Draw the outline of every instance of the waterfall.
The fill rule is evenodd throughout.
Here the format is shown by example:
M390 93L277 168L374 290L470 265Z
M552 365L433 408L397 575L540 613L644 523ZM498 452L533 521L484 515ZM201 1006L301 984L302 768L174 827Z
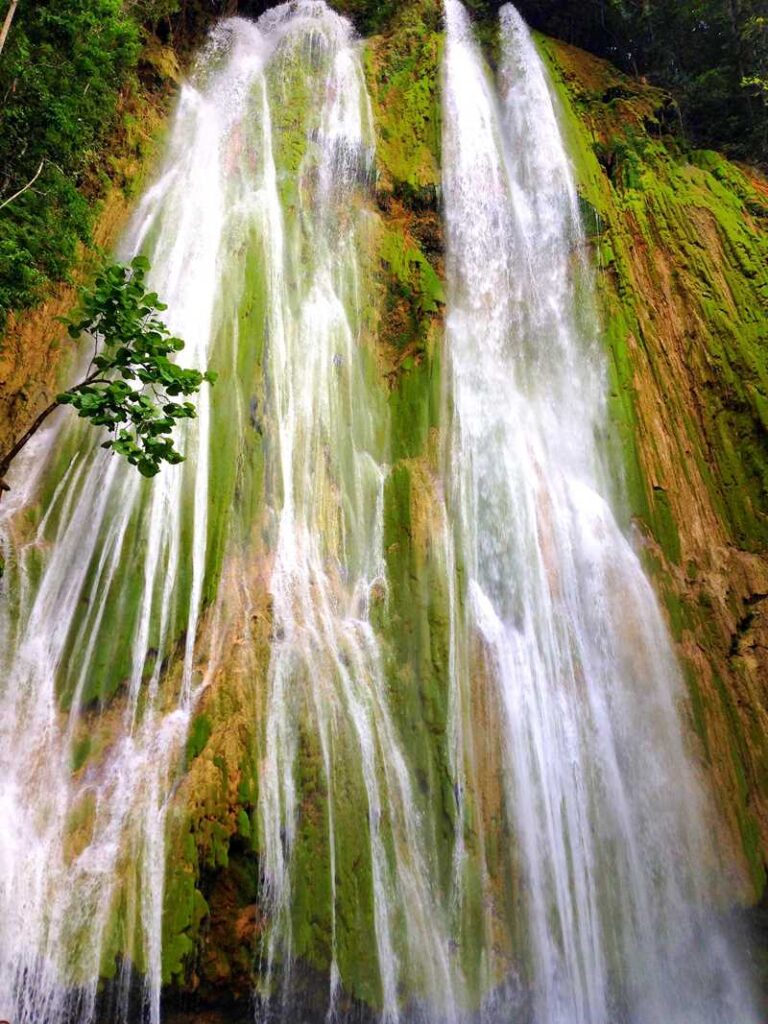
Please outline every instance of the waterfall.
M608 432L603 356L578 198L545 68L518 13L502 7L498 72L488 70L460 0L445 0L443 156L447 280L441 478L430 461L430 567L450 606L425 658L439 665L446 647L447 732L410 664L403 670L388 614L396 596L387 569L391 465L389 409L378 344L382 215L375 201L376 138L362 49L350 23L321 0L289 0L253 21L228 17L214 28L179 96L162 165L137 204L118 255L147 254L170 329L186 341L183 363L219 373L177 440L186 461L147 481L101 446L91 427L54 418L13 468L13 490L0 509L0 540L7 560L0 607L0 1016L13 1024L161 1024L163 991L175 973L166 965L174 828L210 797L191 790L195 717L214 700L218 747L255 762L247 858L259 885L253 969L257 1021L378 1019L383 1024L756 1024L757 1018L726 933L707 907L718 904L720 865L709 834L712 817L682 714L683 687L663 618L623 520L614 474L602 448ZM412 736L435 746L420 761Z
M265 683L253 680L252 730L259 746L259 826L263 908L269 920L259 964L264 1012L292 1013L292 960L306 951L294 928L295 906L310 897L329 926L329 1019L351 956L370 965L366 988L386 1023L401 1020L403 993L419 994L451 1020L455 998L447 913L438 905L412 777L391 716L382 652L371 622L371 606L386 604L383 519L388 433L386 407L363 335L368 289L362 270L372 234L373 125L358 44L350 24L318 0L294 0L268 11L256 24L233 18L217 26L179 100L163 167L139 203L119 254L147 253L152 263L151 285L168 302L168 326L186 341L185 361L221 373L214 394L201 393L197 418L179 441L188 461L148 482L101 449L87 430L51 428L15 474L18 484L52 449L38 512L32 480L3 511L10 600L3 605L4 670L0 731L0 1014L17 1024L86 1024L99 1016L98 979L122 963L115 1015L130 1016L132 966L145 978L144 1005L151 1024L160 1020L167 817L192 716L243 620L247 622L268 580L272 635ZM337 936L338 876L356 899L343 921L347 964ZM313 827L319 864L308 870L300 834ZM369 935L355 919L371 920L375 950L361 950ZM320 879L308 898L309 875Z
M41 503L13 516L14 503L3 510L5 540L10 546L6 587L0 607L2 686L0 698L0 1015L17 1024L91 1021L96 1013L99 976L114 974L116 953L125 956L117 1003L128 1005L131 960L144 975L147 1019L155 1024L160 1020L161 955L167 800L198 690L206 684L194 668L208 554L209 395L200 394L196 426L183 432L178 442L188 461L174 471L167 468L151 483L99 447L99 437L76 423L61 434L52 426L15 470L22 501L31 495L36 463L48 465ZM120 251L125 258L143 248L155 264L150 282L169 302L168 324L186 340L186 365L205 368L211 353L224 202L223 183L217 164L225 102L207 101L190 85L182 91L166 166L140 203Z
M266 488L274 560L271 575L273 633L267 680L260 801L265 903L272 922L265 948L265 993L271 989L276 960L289 966L296 949L292 920L302 870L296 851L299 830L307 823L297 782L309 769L323 790L317 809L326 819L314 826L322 837L329 905L330 986L328 1015L332 1017L341 975L337 918L339 857L357 829L363 833L372 891L359 893L360 902L371 906L378 978L371 979L383 1022L399 1021L403 987L414 987L449 1014L454 996L444 915L435 900L412 780L391 715L382 653L370 617L372 603L384 601L387 587L383 544L387 425L381 394L371 385L371 354L361 342L367 285L360 272L373 214L365 207L372 179L374 144L371 112L359 54L349 23L318 2L285 5L264 16L256 28L269 40L278 40L264 72L264 140L253 156L263 163L266 256L270 275L266 305L269 312L265 365L270 462ZM299 72L304 95L321 97L303 132L312 142L298 164L296 206L281 205L268 124L286 81ZM290 967L281 967L283 1013L291 1014ZM349 801L358 817L349 821Z
M486 68L459 0L446 0L443 152L449 295L447 340L452 427L446 468L457 558L467 581L455 627L455 761L470 792L490 747L501 758L502 815L511 840L506 864L522 922L514 937L521 992L530 992L529 1013L538 1024L580 1024L755 1021L749 997L717 925L704 910L713 857L707 834L707 811L678 711L682 687L666 629L634 548L617 525L599 438L605 435L605 383L576 191L544 67L519 13L507 5L500 14L501 59L496 84ZM496 735L472 721L493 707ZM466 855L457 876L469 869Z

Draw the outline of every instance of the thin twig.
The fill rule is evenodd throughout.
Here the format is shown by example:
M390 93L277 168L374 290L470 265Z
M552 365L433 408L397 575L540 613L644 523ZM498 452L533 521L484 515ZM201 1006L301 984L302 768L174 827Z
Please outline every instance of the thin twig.
M6 200L0 204L0 211L11 202L17 198L26 191L31 188L41 173L46 160L42 160L33 178L22 188Z
M0 34L0 52L1 54L5 44L18 4L18 0L11 0Z

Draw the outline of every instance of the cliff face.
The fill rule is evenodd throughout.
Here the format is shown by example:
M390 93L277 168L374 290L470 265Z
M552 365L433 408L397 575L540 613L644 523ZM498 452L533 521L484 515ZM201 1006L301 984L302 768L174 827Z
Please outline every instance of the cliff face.
M33 309L10 315L0 342L0 450L5 451L34 418L53 398L61 382L63 366L69 365L74 355L65 330L55 318L68 314L77 302L77 286L88 279L98 265L99 253L113 248L153 165L173 94L181 79L180 61L173 49L150 37L142 49L139 75L121 92L117 104L117 124L102 154L99 168L102 193L96 201L92 247L78 246L76 263L70 270L70 279L50 291L44 303Z
M666 96L621 75L608 65L562 44L542 39L540 44L558 84L595 254L610 372L610 402L631 513L680 650L691 699L691 722L700 740L705 767L749 873L744 898L757 899L764 890L767 846L766 703L768 625L766 541L768 492L766 431L768 304L767 182L747 168L738 168L712 152L682 152L671 134L677 112Z
M721 808L723 860L731 870L733 891L747 904L761 899L767 836L766 668L768 568L766 560L766 388L765 341L768 189L762 179L710 152L686 153L675 139L675 110L666 95L617 73L610 65L544 37L539 42L558 86L595 259L610 377L610 402L616 475L681 653L690 695L691 741ZM371 341L392 414L391 471L386 494L386 547L391 596L379 623L386 643L393 698L409 754L418 765L443 873L449 871L453 808L446 739L447 583L433 541L439 529L440 363L443 293L442 231L439 211L440 153L439 69L442 40L437 4L411 3L366 43L366 69L377 128L377 222L372 257L377 286L371 300ZM232 673L224 670L205 712L212 731L186 782L195 810L185 841L190 861L178 884L187 892L180 901L169 886L168 923L181 929L169 937L168 981L189 985L189 952L199 946L193 983L204 998L248 992L252 948L263 926L256 897L258 761L249 744L247 702L237 703L239 751L231 730ZM321 974L329 969L321 834L308 825L300 837L304 870L294 924L304 962ZM358 917L340 966L347 990L365 1002L376 1000L363 950L370 948L370 906L366 915L365 873L354 879L341 869L339 897L344 918ZM307 820L319 820L318 752L308 747L304 758ZM481 814L499 823L490 769ZM349 867L366 863L356 847L353 814L349 826ZM200 892L208 912L196 917ZM492 59L493 33L484 31Z
M596 273L609 366L613 456L628 510L678 643L690 695L691 742L721 809L723 861L732 869L734 899L756 904L763 896L768 848L768 372L766 364L768 301L768 186L757 174L708 152L685 152L676 138L676 111L664 94L616 72L610 65L548 38L538 40L553 73L579 183ZM373 376L391 415L390 472L385 495L385 546L390 589L373 613L382 640L396 720L420 781L442 886L449 886L455 806L448 760L447 714L448 624L447 571L433 542L439 527L443 241L439 203L441 18L438 0L415 0L387 8L377 25L365 4L337 4L378 32L365 43L365 67L377 131L377 177L369 251L371 287L364 318ZM171 1004L202 1003L248 1014L254 959L266 923L258 899L260 843L257 812L261 752L254 722L263 709L272 620L267 584L271 564L262 539L264 442L256 434L243 442L231 437L236 464L214 468L219 497L212 519L213 552L206 587L210 604L218 587L229 627L216 640L207 687L192 726L171 817L164 915L163 977ZM307 1004L330 967L328 871L320 753L309 734L302 738L298 784L302 801L292 928ZM350 774L337 875L337 914L344 931L337 953L344 990L361 1005L378 1003L365 815L360 783ZM7 402L0 427L21 426L41 384L54 386L53 316L70 305L67 290L58 301L13 326L3 355L5 379L31 400ZM122 924L119 906L103 972L111 978L122 956L142 970L143 955ZM243 321L259 312L263 287L257 266L249 267L240 306ZM238 367L246 398L263 387L258 346L249 365ZM498 823L500 812L490 767L477 813ZM110 241L128 201L121 198L105 212L102 243ZM469 907L463 955L471 959L473 910ZM221 437L228 437L237 424L222 413ZM101 748L90 741L77 770ZM492 61L494 32L481 29ZM211 612L204 627L212 638L217 628ZM239 386L223 375L218 387ZM244 605L245 590L259 598Z

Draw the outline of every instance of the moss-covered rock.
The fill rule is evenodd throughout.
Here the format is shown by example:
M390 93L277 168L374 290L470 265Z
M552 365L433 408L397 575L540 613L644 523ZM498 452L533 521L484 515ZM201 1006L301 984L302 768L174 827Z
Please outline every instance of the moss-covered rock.
M765 541L765 370L756 315L766 300L762 183L712 154L686 154L673 134L674 110L665 96L562 44L540 39L539 46L552 67L579 181L584 222L597 260L609 369L612 447L629 515L643 534L646 555L683 656L691 699L691 721L725 808L723 847L744 864L744 898L763 889L768 765L760 690L764 645ZM448 582L438 488L443 290L443 240L439 206L439 63L442 44L437 5L420 1L382 12L364 55L377 132L377 217L369 238L373 290L363 319L391 416L391 470L385 492L385 539L389 594L374 609L374 622L383 645L391 705L430 834L436 884L449 892L457 806L450 765L448 722ZM247 990L258 970L253 958L268 925L259 901L258 768L253 719L263 700L269 644L269 608L265 597L249 627L234 627L226 656L192 726L170 865L166 980L208 1002ZM336 929L335 954L345 993L372 1008L381 1003L374 936L370 850L360 778L344 769L340 747L333 781L336 841L335 927L331 915L327 785L316 735L302 729L297 774L300 796L291 927L298 974L323 989L332 961L331 930ZM481 978L483 950L494 949L498 972L519 942L500 922L515 919L517 869L498 773L502 762L493 728L499 709L475 709L486 730L477 740L477 777L465 782L466 897L457 926L466 976ZM245 552L259 532L247 527L264 480L256 474L250 511L237 532ZM250 315L261 317L256 265ZM266 562L249 584L266 595ZM242 569L229 569L220 567L225 589ZM259 355L246 373L259 385Z
M768 375L765 346L768 311L768 187L758 175L708 152L686 152L676 133L676 111L667 96L560 42L538 39L552 72L579 184L585 226L597 264L609 374L612 449L628 516L640 532L645 554L683 657L690 698L690 719L723 807L725 857L743 865L743 898L755 898L764 890L768 844L768 566ZM441 13L438 0L375 4L365 0L341 0L336 5L373 36L365 42L364 64L377 134L375 205L366 256L372 284L362 322L371 378L390 414L389 473L384 496L386 583L372 614L383 652L390 706L416 786L437 890L447 897L450 888L458 803L451 767L449 720L449 579L439 479L444 281L442 225L439 206ZM259 248L246 244L219 317L215 349L220 392L233 400L213 403L213 435L233 457L212 460L210 486L217 499L210 515L198 676L206 680L193 715L168 818L162 976L167 993L194 993L198 1003L247 1006L269 922L260 901L259 762L271 637L262 410L266 281ZM333 780L335 875L331 878L328 788L317 737L308 722L300 728L296 779L299 795L291 919L293 951L308 988L325 992L334 952L346 999L370 1008L380 1006L366 794L350 750L338 736ZM470 988L482 975L484 950L493 949L498 964L519 944L503 923L515 919L517 865L501 786L500 713L484 686L476 686L476 777L466 780L463 840L467 850L465 898L456 930ZM99 660L82 702L88 709L72 739L72 772L98 767L115 736L129 653L114 640L136 620L136 600L130 582L109 595L99 641ZM311 137L305 76L296 73L301 54L287 53L278 66L284 101L273 115L281 194L287 210L298 202L297 172ZM128 895L118 898L105 945L104 976L113 976L122 960L146 966ZM86 844L94 810L84 801L69 822L69 856ZM169 694L178 683L178 647L167 656L163 677ZM497 40L487 23L479 32L492 61ZM75 668L60 687L65 707L74 695ZM172 635L183 641L184 622L178 621ZM471 655L482 673L482 652ZM252 344L234 346L247 333Z
M664 93L622 75L606 63L556 41L540 38L539 46L552 71L596 259L610 373L610 405L617 467L623 471L628 508L645 539L647 558L683 656L691 699L692 717L724 815L747 868L744 898L759 896L764 886L768 844L766 652L768 639L762 605L768 570L768 443L764 415L768 384L768 188L757 172L737 167L713 152L689 152L680 141L675 107Z

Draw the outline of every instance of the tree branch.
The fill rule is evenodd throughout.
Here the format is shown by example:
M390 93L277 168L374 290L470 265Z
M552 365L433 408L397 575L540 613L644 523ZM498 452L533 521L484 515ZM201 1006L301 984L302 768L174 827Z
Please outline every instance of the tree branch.
M33 178L24 186L13 195L0 204L0 210L1 210L10 203L21 195L26 191L31 188L41 173L46 160L42 160Z
M11 0L10 6L6 15L0 35L0 54L1 54L15 14L18 3L18 0Z
M41 412L29 428L7 453L0 458L0 495L10 489L4 478L9 468L11 463L41 426L48 417L59 405L57 399Z
M11 489L4 479L12 462L39 429L45 421L61 404L58 397L40 413L28 429L6 454L0 456L0 498L3 492ZM112 383L107 379L99 378L100 370L65 391L64 394L73 394L94 383L102 383L107 384Z

